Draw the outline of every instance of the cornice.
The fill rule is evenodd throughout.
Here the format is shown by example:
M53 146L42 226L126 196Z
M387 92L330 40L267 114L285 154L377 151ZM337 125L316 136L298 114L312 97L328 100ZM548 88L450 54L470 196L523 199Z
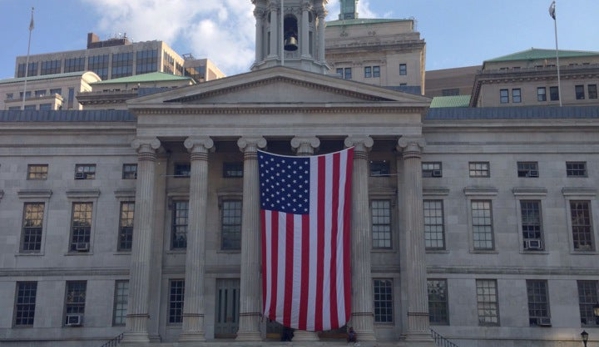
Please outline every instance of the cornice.
M361 106L336 106L328 107L324 105L305 106L301 105L297 107L274 105L248 105L232 104L230 105L209 106L195 105L185 105L185 108L174 108L142 107L131 110L136 116L151 115L204 115L211 114L215 115L232 114L258 114L262 115L271 114L295 114L299 113L310 114L331 114L348 113L353 114L357 113L362 114L423 114L428 107L391 105L387 107L368 104Z
M499 267L495 266L491 267L475 266L460 266L456 267L444 266L427 266L427 274L453 274L490 275L506 275L549 276L596 276L597 272L597 268L582 268L560 267L534 268L524 268L520 266L508 267Z

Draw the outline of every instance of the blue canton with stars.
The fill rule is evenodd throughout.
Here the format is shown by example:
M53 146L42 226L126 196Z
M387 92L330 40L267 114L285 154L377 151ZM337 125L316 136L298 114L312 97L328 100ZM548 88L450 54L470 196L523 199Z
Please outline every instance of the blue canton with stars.
M260 151L258 152L260 192L261 196L260 200L262 209L293 214L309 214L310 171L310 159L306 157L291 157L274 155Z

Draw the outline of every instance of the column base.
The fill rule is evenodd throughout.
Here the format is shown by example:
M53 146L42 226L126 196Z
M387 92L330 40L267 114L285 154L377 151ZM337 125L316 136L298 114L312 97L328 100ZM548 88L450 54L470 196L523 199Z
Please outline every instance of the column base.
M419 333L413 332L415 333L408 333L405 337L404 341L409 343L410 346L425 347L432 347L436 346L435 342L431 335L424 332L420 333Z
M261 341L263 340L261 336L260 332L240 332L238 331L236 339L236 341Z
M187 333L182 333L179 338L179 342L205 342L206 340L205 336L203 332L185 332Z
M311 341L318 341L320 340L317 333L315 332L299 330L295 330L294 332L292 341L294 342Z
M374 331L368 330L355 330L358 342L372 342L377 341Z
M149 334L146 332L125 332L121 341L121 344L130 343L149 343L150 341Z

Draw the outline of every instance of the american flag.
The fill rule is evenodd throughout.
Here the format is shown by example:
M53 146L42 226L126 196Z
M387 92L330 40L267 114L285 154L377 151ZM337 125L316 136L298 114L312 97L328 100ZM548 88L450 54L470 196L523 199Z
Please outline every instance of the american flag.
M301 330L316 331L336 329L345 325L349 318L351 310L350 245L351 181L353 158L353 147L339 152L312 157L284 156L258 151L260 181L262 240L263 298L264 315L288 327Z

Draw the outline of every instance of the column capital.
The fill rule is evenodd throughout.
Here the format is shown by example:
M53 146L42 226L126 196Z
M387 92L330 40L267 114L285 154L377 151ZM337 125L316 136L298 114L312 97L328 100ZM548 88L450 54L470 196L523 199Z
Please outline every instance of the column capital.
M403 136L398 140L397 151L403 154L403 158L420 158L421 156L422 150L426 144L425 138L418 136Z
M189 137L184 141L184 145L190 153L201 152L205 153L209 151L214 149L214 141L209 137Z
M345 146L348 147L355 147L355 151L362 152L369 152L374 144L374 140L369 136L348 136L344 141Z
M302 11L310 11L312 8L312 4L308 1L306 1L301 4Z
M291 147L295 150L297 155L302 156L309 155L313 154L316 149L320 146L320 139L316 137L295 137L291 139Z
M131 145L137 152L150 150L154 152L155 151L161 146L161 142L155 137L151 137L147 138L138 137L132 141Z
M237 143L241 151L245 153L248 152L255 152L259 149L265 148L267 143L266 139L262 137L243 137L239 139Z

